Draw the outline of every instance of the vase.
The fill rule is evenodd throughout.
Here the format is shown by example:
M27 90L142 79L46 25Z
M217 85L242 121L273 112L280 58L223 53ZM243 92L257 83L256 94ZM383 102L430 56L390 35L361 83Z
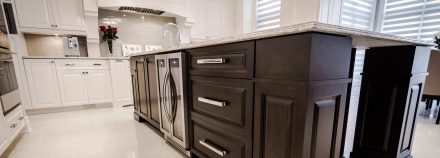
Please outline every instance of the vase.
M113 40L107 40L107 42L109 50L110 56L113 52Z

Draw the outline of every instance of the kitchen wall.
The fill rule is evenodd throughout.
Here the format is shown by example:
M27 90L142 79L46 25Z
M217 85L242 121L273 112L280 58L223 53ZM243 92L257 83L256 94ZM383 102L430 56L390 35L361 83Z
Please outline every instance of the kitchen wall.
M120 23L115 25L118 29L117 35L119 39L115 41L113 45L116 45L116 49L114 46L113 53L116 54L121 54L122 49L121 44L138 44L142 45L142 49L146 45L155 45L166 46L167 44L166 40L163 39L162 34L162 27L167 23L175 23L175 18L169 17L149 15L143 14L131 13L109 10L99 9L99 26L109 26L103 18L107 18L109 17L113 19L120 19ZM108 56L108 45L104 42L100 44L101 56Z
M26 35L24 35L27 47L28 55L31 56L38 56L57 57L64 57L63 37L59 36L49 35L24 34ZM88 57L87 48L86 37L78 37L78 40L80 48L80 56L84 57Z

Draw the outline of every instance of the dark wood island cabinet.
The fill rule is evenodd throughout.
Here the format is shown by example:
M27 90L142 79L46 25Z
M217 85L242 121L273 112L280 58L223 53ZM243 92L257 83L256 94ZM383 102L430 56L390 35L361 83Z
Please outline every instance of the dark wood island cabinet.
M281 28L161 50L152 53L160 54L179 51L187 53L189 80L182 83L188 84L187 100L189 127L189 143L192 157L264 158L343 158L345 134L355 52L357 48L367 49L361 91L354 146L351 158L404 158L411 157L411 149L414 132L416 111L424 85L429 57L429 44L421 42L389 35L312 22ZM150 81L155 75L154 65L148 62L152 55L139 55L131 58L131 65L133 69L133 82L135 101L135 118L147 120L152 125L157 126L158 115L151 113L158 107L154 98L157 85Z
M157 129L160 129L159 122L160 124L159 103L157 89L158 87L156 81L156 68L155 64L154 55L147 55L145 56L133 57L130 59L130 63L132 78L132 82L134 102L134 107L135 111L134 113L135 119L141 122L146 121Z

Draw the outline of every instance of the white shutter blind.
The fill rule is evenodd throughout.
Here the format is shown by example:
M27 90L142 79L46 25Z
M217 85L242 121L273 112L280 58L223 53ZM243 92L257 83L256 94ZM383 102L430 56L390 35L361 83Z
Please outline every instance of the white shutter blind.
M433 41L434 34L440 30L440 0L387 0L385 4L384 16L382 28L382 32L392 34L409 38L417 39L427 41Z
M372 30L374 22L373 23L374 18L374 14L376 9L376 0L343 0L342 7L341 17L341 21L340 22L342 26L352 27L355 28L367 30Z
M275 28L280 26L280 18L281 4L281 0L257 0L256 3L256 29L259 30L263 30L268 29Z

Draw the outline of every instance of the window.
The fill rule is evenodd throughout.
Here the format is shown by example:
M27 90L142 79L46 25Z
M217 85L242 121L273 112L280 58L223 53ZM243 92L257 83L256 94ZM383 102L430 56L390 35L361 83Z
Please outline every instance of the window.
M428 42L433 41L434 34L440 31L440 0L387 0L385 4L384 10L384 14L382 26L382 32L396 35L408 38L423 40Z
M341 14L340 23L343 26L351 27L361 29L368 30L372 30L373 28L377 0L343 0L342 6L342 10Z
M280 18L281 4L281 0L256 0L256 30L262 30L280 27Z

